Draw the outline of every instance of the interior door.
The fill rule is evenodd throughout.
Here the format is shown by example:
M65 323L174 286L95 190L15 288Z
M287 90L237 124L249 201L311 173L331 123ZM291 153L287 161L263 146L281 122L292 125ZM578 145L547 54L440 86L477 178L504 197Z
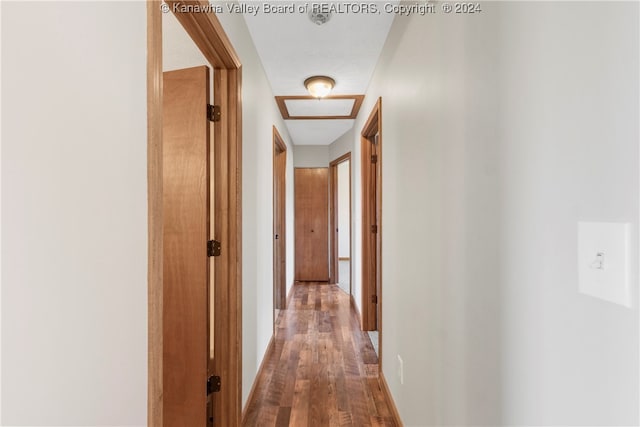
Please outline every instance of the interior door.
M371 331L376 330L381 331L382 282L381 267L382 262L381 253L382 242L381 237L381 201L382 195L381 166L382 156L381 147L382 143L381 126L381 99L380 97L361 132L361 166L362 178L361 182L362 212L362 250L361 254L362 270L362 306L361 317L363 330Z
M365 209L367 209L368 219L370 223L368 233L369 237L366 241L368 257L367 258L367 284L371 297L364 309L367 310L369 322L368 330L378 330L378 287L379 283L378 270L379 253L377 249L377 237L379 230L377 206L378 192L378 187L377 182L378 178L377 167L378 161L377 142L377 134L367 138L368 144L368 149L371 162L367 169L368 175L368 197Z
M372 251L375 255L375 296L374 300L375 310L375 329L380 331L380 313L381 283L381 235L380 231L381 223L380 219L381 213L381 187L382 183L381 178L381 163L379 160L380 156L379 133L376 133L372 141L372 152L376 159L372 169L372 180L374 188L372 192L374 196L372 211L373 222L376 226L375 241L375 248L372 248Z
M329 277L328 247L328 168L295 168L295 178L295 280L302 281L328 281Z
M273 184L274 190L274 295L274 305L275 309L286 309L286 198L286 185L285 181L286 175L286 146L274 128L274 180Z
M206 244L209 239L210 195L209 123L206 112L209 101L209 69L205 66L167 72L163 73L163 236L164 240L163 269L164 278L163 321L163 427L204 427L207 423L207 394L206 390L209 349L209 263Z

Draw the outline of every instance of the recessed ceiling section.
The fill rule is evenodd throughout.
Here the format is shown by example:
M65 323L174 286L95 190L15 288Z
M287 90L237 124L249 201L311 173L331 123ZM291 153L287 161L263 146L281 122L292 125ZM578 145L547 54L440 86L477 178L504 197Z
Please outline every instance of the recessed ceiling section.
M349 119L355 119L358 113L365 95L338 95L319 99L314 98L310 96L276 96L275 98L284 120L326 120Z
M285 99L285 104L290 116L346 116L350 115L353 108L355 99Z
M353 127L355 120L294 120L287 122L287 127L292 140L295 141L295 145L329 145L339 138Z

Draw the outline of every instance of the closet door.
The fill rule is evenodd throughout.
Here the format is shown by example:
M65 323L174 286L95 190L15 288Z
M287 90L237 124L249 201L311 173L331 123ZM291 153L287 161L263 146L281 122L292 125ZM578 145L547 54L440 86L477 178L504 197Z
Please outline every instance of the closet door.
M328 281L329 277L328 252L328 168L295 168L295 195L295 281Z

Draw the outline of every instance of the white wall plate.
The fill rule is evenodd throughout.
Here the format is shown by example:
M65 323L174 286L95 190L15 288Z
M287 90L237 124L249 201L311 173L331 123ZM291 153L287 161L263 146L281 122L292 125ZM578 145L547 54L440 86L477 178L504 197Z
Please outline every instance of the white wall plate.
M578 260L579 292L588 295L631 308L631 299L629 285L629 223L578 222Z

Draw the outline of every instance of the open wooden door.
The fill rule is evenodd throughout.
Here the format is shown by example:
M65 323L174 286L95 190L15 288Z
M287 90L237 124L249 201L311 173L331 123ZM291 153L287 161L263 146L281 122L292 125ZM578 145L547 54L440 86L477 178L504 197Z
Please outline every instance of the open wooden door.
M372 183L373 191L372 189L371 212L372 224L374 224L375 232L373 247L371 247L375 265L375 292L372 306L376 306L373 315L375 319L375 330L379 331L381 329L380 314L380 310L382 294L381 283L381 260L382 256L381 249L381 190L382 186L381 171L381 159L380 132L378 131L371 139L372 158L376 161L372 161L371 174Z
M220 390L212 394L216 426L237 426L241 425L242 387L242 206L241 202L242 152L242 70L239 58L207 0L188 0L189 8L180 9L180 0L165 0L169 9L215 71L212 76L215 123L206 124L206 89L197 91L203 100L177 107L189 85L186 76L163 74L163 14L158 1L147 2L148 207L149 235L148 280L148 427L201 426L211 422L207 414L207 388L218 383L207 379L207 363L221 380ZM190 124L191 118L181 119L180 114L194 112L194 135L171 129L181 122ZM216 331L209 339L215 340L215 358L208 360L207 319L210 314L216 318L209 324ZM220 255L207 259L207 241L210 237L221 242ZM215 291L208 300L207 264L215 265L208 274L215 277ZM213 226L210 235L206 233L209 215L207 193L215 203L215 210L211 208ZM207 157L206 128L215 135L215 144L210 144L211 157ZM206 82L206 67L201 67L200 77L193 81ZM185 248L190 256L172 256L180 248ZM208 303L216 305L211 314L207 312ZM190 321L199 324L194 330L189 328ZM175 183L168 182L169 178L177 178ZM187 211L195 217L181 215ZM171 159L176 160L174 165L167 164ZM209 194L207 185L215 189Z
M209 239L210 199L210 167L209 148L210 132L207 111L209 100L209 69L204 66L163 73L163 192L164 240L163 263L164 284L163 313L163 427L206 427L211 414L207 414L208 401L207 390L209 355L209 262L206 245Z
M381 149L382 137L381 98L376 104L361 132L361 147L362 161L361 165L362 177L362 294L362 329L369 331L378 330L381 338L382 322L382 284L381 280L382 274L381 250L382 246L381 234L382 194L382 153Z
M273 185L274 245L274 308L278 310L286 309L286 153L286 146L275 126L273 128L273 147L274 151L273 166L274 170Z

